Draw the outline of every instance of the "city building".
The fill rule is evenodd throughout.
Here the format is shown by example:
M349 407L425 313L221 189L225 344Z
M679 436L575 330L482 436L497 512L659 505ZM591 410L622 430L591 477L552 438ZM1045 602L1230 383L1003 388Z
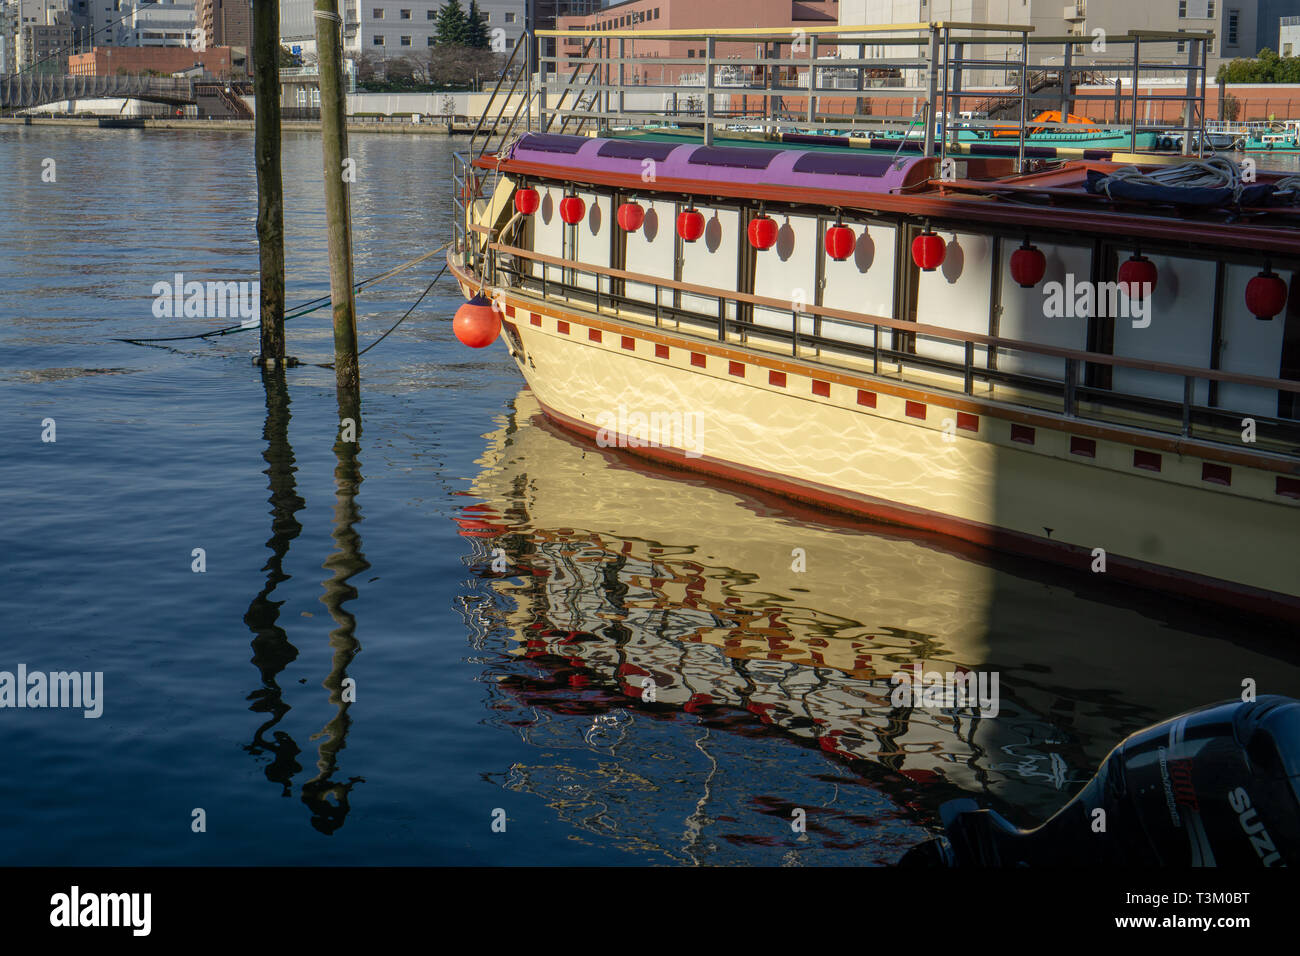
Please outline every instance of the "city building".
M88 52L71 55L68 59L68 71L71 75L94 76L151 73L171 75L200 66L205 73L225 79L231 75L232 52L230 47L214 47L199 51L177 46L162 46L116 47L95 47Z
M1281 28L1287 25L1283 21L1300 15L1300 0L1259 0L1258 11L1258 30L1257 41L1261 49L1266 48L1279 52L1282 44Z
M196 20L203 47L226 46L241 50L247 55L252 43L252 0L196 0Z
M1035 0L840 0L841 25L873 25L947 20L951 21L1034 26L1036 36L1118 36L1133 30L1180 32L1214 31L1215 36L1207 45L1207 70L1211 79L1222 62L1255 56L1260 48L1260 9L1270 3L1295 6L1300 0L1075 0L1071 2ZM1083 66L1121 66L1129 49L1126 45L1123 53L1092 49L1090 45L1076 48L1075 64ZM1166 60L1172 64L1186 64L1186 45L1175 46L1163 45L1143 55L1144 61ZM970 56L990 59L1018 59L1018 52L1009 45L985 44L971 49ZM1032 65L1059 65L1063 59L1061 51L1042 48L1030 52ZM980 84L999 85L1005 81L1004 71L990 71L971 79ZM900 59L916 59L922 51L910 48L894 48L891 54Z
M1300 56L1300 16L1289 16L1280 18L1279 27L1279 34L1277 50L1282 56Z
M443 0L343 0L340 11L344 18L344 51L347 56L356 57L364 53L383 58L414 55L418 51L426 51L436 43L438 13L444 5ZM529 0L480 0L479 7L490 35L497 31L496 38L503 50L513 49L525 32ZM293 52L313 57L316 47L312 0L280 0L281 42ZM461 7L468 12L469 0L461 0ZM550 3L538 6L553 8L558 4Z
M558 29L586 31L603 30L697 30L704 32L720 28L769 27L783 30L809 26L832 26L836 24L840 4L837 0L711 0L707 4L697 0L627 0L584 14L559 16ZM703 81L703 69L689 66L660 64L655 61L665 58L703 59L707 53L702 42L655 38L625 40L624 55L645 62L626 67L625 83L660 85ZM761 45L738 41L717 43L715 54L718 59L762 56ZM566 37L559 50L576 58L587 42L583 37ZM576 59L569 69L576 68Z
M16 49L16 42L18 7L16 0L0 0L0 75L15 72L17 68Z
M37 72L60 73L65 72L67 56L73 45L74 30L72 19L65 0L19 0L17 7L15 43L15 67L21 71L32 70Z
M115 44L123 46L144 47L191 47L195 45L196 33L195 7L193 0L160 0L156 2L139 1L122 5L120 18L114 25Z

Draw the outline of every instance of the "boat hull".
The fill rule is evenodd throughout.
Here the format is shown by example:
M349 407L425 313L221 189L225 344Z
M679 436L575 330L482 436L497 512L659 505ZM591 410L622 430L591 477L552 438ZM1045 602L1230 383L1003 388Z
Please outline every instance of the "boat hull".
M1288 555L1300 536L1300 506L1288 499L1272 499L1272 474L1234 465L1233 488L1221 490L1202 481L1202 461L1191 456L1167 456L1158 477L1132 470L1133 444L1097 440L1092 460L1073 454L1078 423L1031 427L1033 446L1006 437L1014 432L992 403L973 415L961 398L897 387L863 376L860 388L851 378L729 344L713 344L675 330L613 322L502 290L508 346L546 415L558 425L604 446L785 495L817 506L925 530L1071 567L1077 572L1222 602L1262 615L1300 619L1300 582ZM671 433L653 423L682 423Z

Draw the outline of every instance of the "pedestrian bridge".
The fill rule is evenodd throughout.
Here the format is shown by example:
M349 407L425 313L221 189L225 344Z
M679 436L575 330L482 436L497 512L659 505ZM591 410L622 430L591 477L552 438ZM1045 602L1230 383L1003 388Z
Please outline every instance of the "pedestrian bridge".
M189 105L196 103L194 86L191 80L182 78L141 76L128 74L105 76L71 76L48 74L0 74L0 114L68 100L100 98L129 98L173 105Z

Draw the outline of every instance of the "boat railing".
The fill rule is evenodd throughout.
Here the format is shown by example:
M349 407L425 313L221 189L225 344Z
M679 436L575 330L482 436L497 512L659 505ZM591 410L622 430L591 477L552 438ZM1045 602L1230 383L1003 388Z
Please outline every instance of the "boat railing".
M563 302L593 310L595 316L639 314L656 327L670 327L726 343L768 343L795 358L816 361L851 372L864 370L912 384L938 386L971 397L992 398L999 388L998 401L1051 412L1083 421L1134 426L1191 440L1240 447L1239 439L1243 416L1239 411L1196 402L1199 391L1212 396L1223 383L1300 396L1300 381L1265 377L1067 348L925 324L658 277L540 253L501 242L488 241L480 261L492 281L537 296L548 303ZM1293 457L1300 440L1300 420L1251 413L1257 429L1258 465L1290 473L1294 459L1268 456L1268 449ZM1143 371L1180 383L1181 402L1115 390L1108 381L1116 368ZM1007 370L1017 356L1059 361L1061 378ZM916 348L919 341L960 347L961 361L946 360ZM789 327L755 323L754 310L789 315ZM629 283L655 288L653 302L626 294ZM836 328L852 327L867 333L868 343L835 336ZM690 299L707 301L708 307L690 308ZM1300 397L1291 404L1300 414Z
M1136 150L1145 131L1183 131L1183 150L1190 154L1204 125L1207 43L1213 33L1133 31L1100 39L1095 35L1035 36L1033 26L937 22L902 25L723 29L701 32L681 30L544 30L524 39L538 72L527 109L536 111L542 129L572 121L581 128L684 128L699 131L706 145L740 128L772 134L783 132L903 134L921 125L928 155L943 155L959 135L956 127L943 128L941 118L972 112L963 127L1024 139L1030 130L1079 130L1067 117L1087 113L1092 124L1128 132L1130 149ZM1063 123L1038 122L1033 117L1043 109L1059 110ZM1112 90L1088 89L1103 78ZM555 53L541 54L542 44L553 41Z

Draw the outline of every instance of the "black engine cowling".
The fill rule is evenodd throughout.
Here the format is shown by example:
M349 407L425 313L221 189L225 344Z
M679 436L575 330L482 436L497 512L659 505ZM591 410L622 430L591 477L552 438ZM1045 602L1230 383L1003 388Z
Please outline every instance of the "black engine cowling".
M1061 810L1035 830L1019 830L992 810L980 810L972 800L951 801L940 808L946 836L923 844L906 853L900 865L1007 866L1280 866L1300 863L1300 701L1280 696L1263 696L1254 701L1220 703L1186 713L1129 736L1110 753L1093 779Z

